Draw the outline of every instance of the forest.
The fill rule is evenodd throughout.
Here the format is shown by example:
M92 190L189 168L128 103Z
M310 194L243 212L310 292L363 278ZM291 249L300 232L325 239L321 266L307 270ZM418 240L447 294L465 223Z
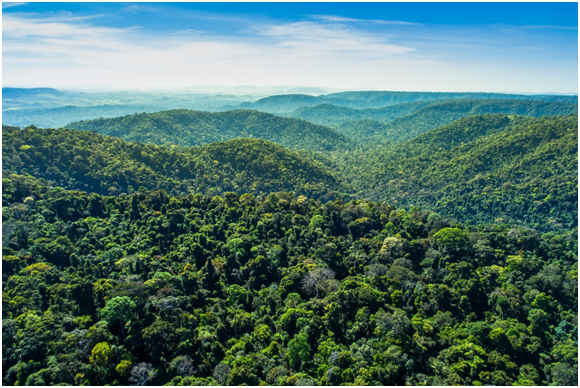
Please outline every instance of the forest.
M317 96L295 95L273 96L214 112L180 109L85 121L86 109L68 109L78 119L62 127L44 128L40 125L2 126L2 375L4 385L286 385L578 385L578 133L577 96L526 96L474 93L348 92ZM53 95L52 99L73 98L49 88L30 91Z
M9 238L3 241L3 364L5 382L10 385L80 384L263 385L402 385L506 385L574 385L577 380L577 231L541 235L533 229L506 225L468 226L419 208L406 211L384 202L356 201L316 201L286 193L257 197L251 194L169 196L165 191L141 190L130 195L106 196L48 186L46 181L13 174L3 184L4 228L12 230Z
M102 134L123 138L130 141L158 144L177 144L187 146L201 145L238 138L258 138L275 142L287 148L306 149L317 151L329 151L341 148L346 148L353 143L350 139L328 127L317 125L300 119L286 118L252 110L236 110L216 113L190 110L174 110L147 114L139 114L107 119L92 120L70 123L65 127L72 129L95 131Z
M355 187L361 197L372 199L388 198L397 205L415 205L428 208L464 222L494 222L499 219L513 223L521 223L545 231L556 227L577 228L578 174L578 115L534 118L500 115L475 115L433 130L403 143L370 151L364 149L337 156L338 174Z

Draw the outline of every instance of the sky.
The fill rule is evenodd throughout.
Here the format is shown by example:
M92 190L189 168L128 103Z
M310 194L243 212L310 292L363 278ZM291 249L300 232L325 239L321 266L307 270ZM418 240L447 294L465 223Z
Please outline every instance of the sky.
M306 86L350 90L465 91L523 93L578 93L578 3L568 3L150 3L2 3L2 87L50 87L72 90L179 89L202 85Z

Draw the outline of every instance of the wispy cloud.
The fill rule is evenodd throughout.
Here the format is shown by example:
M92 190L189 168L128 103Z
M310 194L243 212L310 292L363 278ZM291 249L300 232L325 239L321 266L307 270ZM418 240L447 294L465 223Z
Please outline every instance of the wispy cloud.
M186 30L181 30L173 33L173 34L178 35L198 34L202 34L206 33L206 31L191 29L184 29Z
M322 55L341 56L345 54L362 54L366 58L378 58L387 59L389 56L411 52L414 48L387 43L386 38L380 36L337 24L324 24L312 22L295 22L291 23L272 25L265 25L254 28L258 34L279 39L275 46L289 48L296 52L307 53L309 57Z
M28 4L24 2L3 2L2 5L2 9L5 9L14 7Z
M392 20L370 19L350 18L341 16L331 15L311 15L312 18L324 21L331 22L354 23L370 23L386 25L390 25L413 26L420 25L420 23Z
M8 86L46 86L63 87L95 85L119 88L135 87L148 88L207 84L226 85L250 84L259 86L276 85L313 85L347 88L380 88L394 90L488 90L496 85L496 90L507 90L511 82L526 85L530 79L540 79L547 85L569 65L560 60L549 76L533 61L519 60L517 66L485 56L492 51L505 59L505 49L493 47L493 41L474 44L476 38L458 29L445 37L426 26L408 24L404 22L358 19L328 15L320 15L287 22L259 16L210 14L188 14L178 30L153 31L147 28L126 24L126 28L105 27L101 21L111 15L93 15L82 17L65 13L43 17L37 14L3 13L3 83ZM218 23L234 24L238 26L226 33L210 28ZM142 12L137 8L127 8L121 12Z
M152 37L135 28L122 29L96 26L77 18L24 18L20 16L3 15L3 48L5 69L15 75L26 69L30 75L39 72L59 74L69 79L82 79L84 74L107 74L109 82L114 79L123 82L138 83L147 78L148 82L193 83L206 79L205 83L226 80L230 83L274 84L292 77L295 84L305 83L303 79L310 81L330 73L352 72L354 67L366 66L374 61L406 60L396 57L413 51L412 48L390 43L384 38L335 23L303 22L280 24L263 24L250 30L253 37L246 41L231 41L192 29Z
M526 25L522 26L518 26L515 28L526 29L537 29L562 30L566 30L571 31L578 30L578 26L569 26L549 25Z

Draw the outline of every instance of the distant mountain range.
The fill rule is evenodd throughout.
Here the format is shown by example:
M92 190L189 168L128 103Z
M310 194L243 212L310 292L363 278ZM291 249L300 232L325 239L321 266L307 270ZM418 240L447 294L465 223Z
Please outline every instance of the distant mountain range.
M289 113L299 108L308 107L324 104L330 104L345 107L359 109L379 108L408 102L459 99L499 99L522 100L531 100L555 102L578 103L578 97L565 95L526 95L491 93L451 93L429 92L400 92L378 91L362 91L360 92L346 92L323 95L317 97L313 96L296 94L271 96L264 98L252 103L248 102L241 104L237 108L251 109L280 114Z
M175 92L110 92L88 93L65 91L49 88L3 88L3 124L24 127L32 124L38 127L47 128L61 127L74 121L116 117L124 115L142 113L152 113L166 110L183 109L210 111L221 111L247 109L304 119L323 125L341 124L346 121L365 120L388 121L411 113L416 109L441 100L458 99L512 99L570 103L577 104L577 96L549 95L525 95L486 93L445 93L369 91L363 92L347 92L324 94L325 90L314 88L285 88L288 92L305 94L288 94L263 97L260 93L266 93L266 88L238 87L231 90L233 94L223 93L225 89L215 89L211 93L202 88L188 88Z

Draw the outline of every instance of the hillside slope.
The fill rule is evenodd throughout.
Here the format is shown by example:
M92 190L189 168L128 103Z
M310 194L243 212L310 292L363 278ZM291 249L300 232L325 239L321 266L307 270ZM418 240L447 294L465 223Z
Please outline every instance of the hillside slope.
M383 199L406 205L419 205L465 221L480 222L493 222L498 219L530 225L543 230L562 227L569 228L577 227L578 141L578 115L556 117L530 118L516 117L511 119L504 115L483 115L466 118L424 134L404 143L389 148L353 154L345 163L346 179L354 184L362 197Z
M132 143L116 138L103 136L93 132L62 129L49 129L27 128L22 130L3 126L3 176L28 174L51 181L56 185L69 189L83 190L104 194L129 193L142 187L151 190L163 189L170 193L180 194L197 193L217 194L230 191L260 194L281 191L291 191L313 197L333 196L331 192L345 190L321 165L279 145L259 139L237 139L194 148L148 145L141 143Z
M484 99L507 100L530 100L550 102L578 103L578 97L574 95L526 95L491 93L415 92L369 91L354 91L315 96L292 94L268 96L252 103L244 103L240 105L224 107L224 109L250 109L279 114L286 114L300 108L311 107L322 104L328 104L356 109L382 108L388 106L411 102L462 99Z
M386 91L353 91L349 92L344 92L328 94L321 97L326 99L338 101L343 101L342 105L360 109L369 108L379 108L384 106L416 101L428 101L458 99L509 99L526 100L549 101L553 102L578 103L578 95L530 95L495 93L461 92L408 92Z
M473 115L486 114L497 114L516 115L536 117L565 115L578 113L578 105L569 103L522 100L481 100L465 99L436 102L419 109L410 115L398 118L384 124L382 132L378 132L371 140L377 141L400 142L411 139L430 130L450 123L456 120ZM350 135L356 137L356 132L351 123ZM360 136L365 136L363 125Z
M323 104L310 107L304 107L297 109L289 114L290 117L298 118L322 125L329 125L338 124L349 121L362 120L364 119L385 122L411 114L423 107L433 104L433 101L420 101L416 102L409 102L380 108L362 109L356 109L328 104Z
M90 130L106 135L120 137L128 141L136 141L152 144L176 144L184 146L195 146L238 138L258 138L271 141L282 145L287 148L326 151L349 147L352 143L348 138L332 129L310 123L306 121L290 118L284 118L261 112L246 110L238 110L215 113L186 110L172 110L149 114L139 114L115 118L76 122L66 125L69 129Z

